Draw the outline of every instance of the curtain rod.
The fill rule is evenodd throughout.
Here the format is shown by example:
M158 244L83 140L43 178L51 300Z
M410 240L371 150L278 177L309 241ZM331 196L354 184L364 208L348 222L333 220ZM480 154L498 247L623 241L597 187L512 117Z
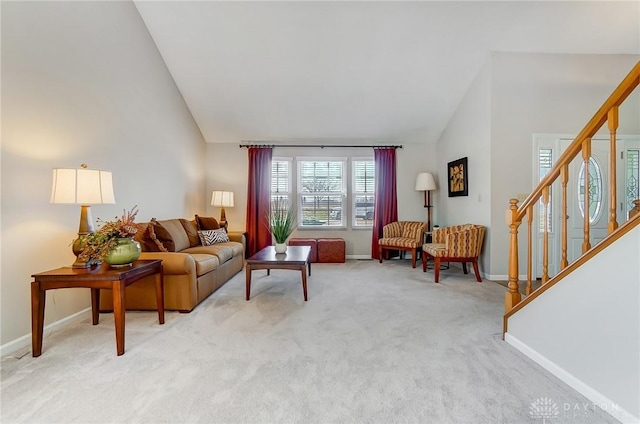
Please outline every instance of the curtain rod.
M401 145L338 145L310 144L240 144L239 146L240 148L263 147L278 147L301 148L305 148L309 147L325 149L323 148L334 148L332 147L341 148L392 148L396 149L404 147Z

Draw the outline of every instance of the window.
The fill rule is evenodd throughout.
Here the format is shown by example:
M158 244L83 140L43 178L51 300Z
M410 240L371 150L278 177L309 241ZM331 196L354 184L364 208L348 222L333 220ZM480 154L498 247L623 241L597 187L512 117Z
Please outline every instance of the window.
M271 193L271 206L274 207L280 206L283 208L291 202L291 159L279 158L274 158L272 162Z
M373 160L353 160L352 165L352 172L353 176L352 183L352 207L353 227L373 227L375 176L375 164Z
M343 157L337 158L286 158L278 157L272 159L271 200L271 208L278 208L296 201L297 209L297 226L302 229L334 229L347 227L368 229L373 226L375 175L375 165L372 158L360 158L348 159Z
M633 201L640 198L640 150L636 149L629 149L626 151L627 155L626 169L625 172L626 203L625 216L634 206Z
M553 149L549 148L540 148L538 161L539 163L539 181L541 181L551 169L553 165ZM549 201L547 207L548 216L547 223L547 228L550 234L553 232L552 223L552 191L550 186L549 191ZM544 218L545 208L541 198L539 202L539 231L540 233L544 232Z
M346 160L309 160L303 159L298 161L298 212L299 226L304 227L340 227L345 226L344 213L344 203L346 188L344 173Z

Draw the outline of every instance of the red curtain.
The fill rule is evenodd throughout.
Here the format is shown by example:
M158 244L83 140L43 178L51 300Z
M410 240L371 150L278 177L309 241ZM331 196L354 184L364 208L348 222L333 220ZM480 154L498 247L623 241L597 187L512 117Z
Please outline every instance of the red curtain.
M271 167L272 153L272 148L268 147L250 147L248 151L249 166L248 167L248 188L246 221L247 243L247 257L251 256L263 248L267 246L271 245L271 236L268 225L269 225L268 216L270 204Z
M397 209L396 168L396 152L395 148L380 148L374 149L375 169L374 215L373 222L371 256L375 259L379 259L378 242L382 235L384 225L398 220Z

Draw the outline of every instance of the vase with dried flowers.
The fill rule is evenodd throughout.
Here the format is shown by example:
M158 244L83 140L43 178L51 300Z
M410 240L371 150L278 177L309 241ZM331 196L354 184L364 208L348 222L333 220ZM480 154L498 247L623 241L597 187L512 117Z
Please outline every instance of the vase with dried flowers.
M80 260L87 261L93 264L98 264L103 261L113 267L118 267L129 266L140 256L141 250L140 243L131 238L137 233L137 228L134 223L138 210L136 205L129 212L123 210L123 217L116 217L116 221L105 221L97 220L99 224L102 223L101 227L92 233L86 236L83 241L84 247L79 257Z

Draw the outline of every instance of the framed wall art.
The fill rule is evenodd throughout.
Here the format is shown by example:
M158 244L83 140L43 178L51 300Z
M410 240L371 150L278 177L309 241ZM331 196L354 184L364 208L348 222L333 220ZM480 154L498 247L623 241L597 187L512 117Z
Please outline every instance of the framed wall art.
M468 196L468 174L467 157L462 158L448 163L448 197Z

